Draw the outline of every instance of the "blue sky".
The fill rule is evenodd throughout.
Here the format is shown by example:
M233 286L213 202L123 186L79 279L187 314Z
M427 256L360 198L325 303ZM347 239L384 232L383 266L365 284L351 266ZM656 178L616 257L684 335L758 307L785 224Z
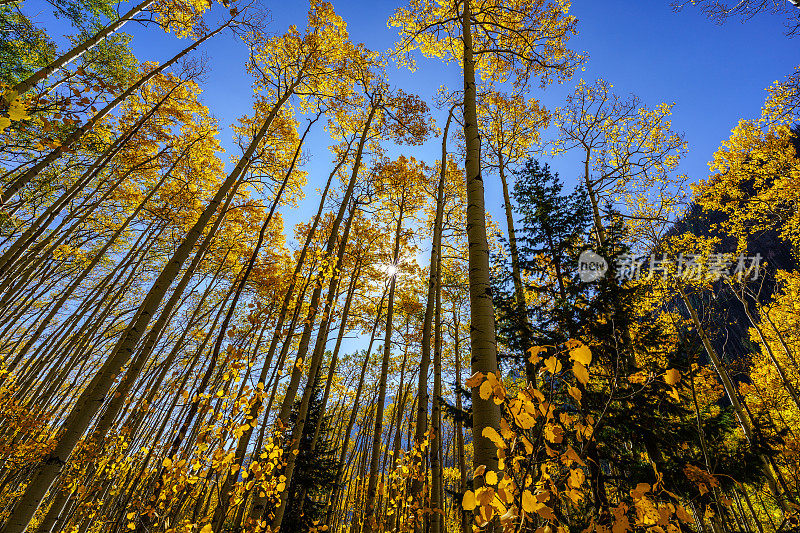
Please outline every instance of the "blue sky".
M732 21L722 27L710 22L691 7L674 14L667 0L574 0L571 12L579 18L579 35L571 41L573 48L589 53L585 71L578 74L589 82L601 76L611 82L619 93L636 93L649 107L662 102L675 102L673 128L684 132L690 148L679 169L694 181L707 176L707 162L740 118L757 117L768 85L788 74L798 63L797 42L783 35L783 18L766 14L746 23ZM209 71L203 83L203 100L222 125L221 141L234 154L229 127L238 117L250 113L252 93L249 76L243 68L248 50L231 35L215 37L201 52L209 61ZM387 27L386 20L403 0L337 0L333 6L348 24L351 38L379 51L390 48L396 37L395 29ZM399 87L430 100L442 83L454 88L461 86L458 68L433 60L422 60L416 73L390 68L390 80ZM124 30L133 34L132 49L139 60L163 61L188 43L162 33L159 29L129 25ZM311 159L306 168L311 174L306 203L315 203L314 187L327 176L330 158L324 133L320 131L307 146ZM265 2L272 20L269 27L274 33L282 33L290 24L305 25L306 1ZM550 107L557 107L578 82L578 76L571 81L532 93ZM55 37L70 30L54 24L45 5L29 0L24 9L35 20L45 23ZM573 183L580 170L570 157L549 161L567 183ZM432 162L438 157L439 143L435 139L424 146L405 149L406 153ZM501 204L499 185L489 180L487 184L487 206L499 220ZM288 223L298 220L292 213L285 214Z

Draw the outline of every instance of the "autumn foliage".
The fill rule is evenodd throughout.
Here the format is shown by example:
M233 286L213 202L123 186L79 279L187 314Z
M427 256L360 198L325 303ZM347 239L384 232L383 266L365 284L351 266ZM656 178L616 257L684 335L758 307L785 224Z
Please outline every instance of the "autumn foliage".
M646 104L607 81L574 79L590 58L572 45L581 25L567 0L411 0L399 3L386 24L398 33L394 48L382 53L352 39L346 22L327 1L310 0L305 20L281 29L256 2L148 0L122 8L105 0L55 1L71 39L60 44L33 20L25 0L0 1L0 59L0 130L0 532L138 533L305 532L495 533L793 531L800 527L800 278L796 263L800 247L800 70L769 87L762 114L740 120L712 158L708 176L691 180L679 166L689 147L672 119L673 103ZM204 58L221 39L245 47L253 99L226 136L202 92L214 75ZM443 61L458 69L463 85L431 89L432 101L394 83L396 70L438 69ZM137 60L125 30L134 26L180 43L174 56ZM715 19L759 11L758 3L700 2ZM549 109L539 99L550 84L574 84L560 105ZM589 281L581 270L587 251L607 268ZM500 214L486 199L487 191L502 198ZM564 183L551 168L563 168L576 182Z

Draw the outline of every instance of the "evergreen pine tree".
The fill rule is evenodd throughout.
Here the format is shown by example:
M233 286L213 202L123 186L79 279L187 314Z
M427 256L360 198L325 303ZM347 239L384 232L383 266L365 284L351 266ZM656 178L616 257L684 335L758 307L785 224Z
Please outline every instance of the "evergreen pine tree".
M597 422L591 443L575 443L585 449L595 515L605 524L612 523L611 503L620 494L627 494L641 482L657 483L656 471L673 493L719 515L727 512L719 503L719 489L703 491L689 474L709 469L700 443L704 441L707 453L715 458L712 468L721 489L731 480L752 481L759 471L757 456L743 443L731 438L737 429L730 411L725 405L702 413L699 423L693 405L686 401L688 381L679 384L683 397L679 399L662 376L667 367L678 369L687 379L700 353L700 347L685 341L677 343L659 318L665 310L641 305L650 295L647 283L624 283L617 279L614 267L630 249L621 217L611 212L605 247L592 249L607 261L609 269L604 277L592 283L583 283L577 275L578 256L588 248L590 217L585 195L580 188L566 195L558 176L532 159L518 173L513 195L522 221L518 238L521 270L527 274L527 290L535 296L529 300L528 319L535 346L558 346L570 339L580 339L592 346L594 382L582 388L582 406ZM521 369L520 327L523 321L518 318L510 281L499 273L511 271L501 263L495 276L498 317L498 343L506 349L506 361ZM540 389L546 390L563 386L550 374L542 371ZM572 524L576 531L588 527L588 523ZM557 409L569 414L570 405L560 405ZM702 426L703 441L698 433Z
M528 323L531 330L528 335L535 346L565 341L573 336L572 328L578 294L575 281L578 257L584 248L590 220L589 210L580 187L569 194L563 193L564 186L557 174L551 172L549 165L541 165L536 159L528 159L523 167L516 172L512 195L515 202L515 209L520 218L519 232L516 236L523 282L527 281L525 290L534 295L535 305L528 305ZM503 359L513 361L514 368L521 368L523 356L521 342L523 336L521 330L525 323L518 315L514 297L510 266L506 257L495 258L495 284L494 290L499 345L505 347L501 352Z
M293 477L289 489L289 499L281 530L287 533L309 532L315 526L322 527L326 514L326 496L331 493L335 484L339 463L337 450L333 439L330 413L322 417L322 392L325 383L317 380L314 385L306 421L300 445ZM290 419L290 424L294 423L299 405L297 401ZM316 445L311 449L316 428L321 425Z

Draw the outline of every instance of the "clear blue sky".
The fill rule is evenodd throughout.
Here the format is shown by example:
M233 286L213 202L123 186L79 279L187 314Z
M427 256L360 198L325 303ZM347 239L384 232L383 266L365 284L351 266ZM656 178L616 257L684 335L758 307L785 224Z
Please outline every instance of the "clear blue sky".
M572 11L579 19L579 35L572 41L573 47L589 54L586 71L579 74L589 82L601 76L610 81L620 93L635 93L651 106L663 101L676 103L672 126L685 134L690 149L679 170L695 181L706 176L708 160L740 118L757 116L765 96L764 88L788 74L800 61L797 52L798 41L783 36L783 19L766 14L744 24L734 20L723 26L713 24L690 7L679 13L673 13L667 0L574 0ZM203 49L210 68L204 83L203 100L222 125L222 145L233 150L229 125L252 110L250 80L243 67L247 50L231 35L217 38ZM347 23L352 39L383 51L391 47L396 37L395 29L386 27L386 20L403 0L337 0L333 5ZM416 74L391 68L391 79L397 86L430 100L437 87L444 83L454 88L460 87L459 71L434 60L422 60ZM152 28L128 26L124 30L133 33L133 50L138 59L162 61L187 44ZM281 34L291 22L304 27L307 2L291 0L280 2L263 2L271 12L271 31ZM308 145L312 158L307 166L312 187L327 175L330 157L322 131ZM578 82L577 78L561 86L554 85L536 95L550 107L556 107ZM54 27L46 6L31 0L24 8L36 20L46 23L52 34L68 33L69 29ZM567 158L550 162L569 184L581 170ZM499 220L500 198L498 185L487 181L487 205ZM438 157L438 142L434 140L423 147L406 150L412 155L432 161ZM314 189L307 189L307 202L314 203ZM295 218L288 213L287 223Z

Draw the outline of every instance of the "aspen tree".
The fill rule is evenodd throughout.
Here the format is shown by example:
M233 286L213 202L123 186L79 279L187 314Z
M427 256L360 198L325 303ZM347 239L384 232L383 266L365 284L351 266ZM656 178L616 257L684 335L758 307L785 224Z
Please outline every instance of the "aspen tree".
M409 62L409 53L417 48L423 55L458 61L462 68L464 83L463 117L466 146L465 168L467 189L467 207L466 226L469 242L472 372L497 372L497 351L494 322L494 312L489 275L489 258L484 200L484 185L481 169L480 141L478 128L476 70L485 78L511 79L519 86L523 86L538 75L544 84L552 78L569 78L582 58L566 47L566 42L575 31L575 18L566 15L567 2L554 3L541 0L527 0L515 2L485 2L473 4L472 0L437 2L426 0L414 0L405 8L401 8L390 20L390 25L400 27L401 41L395 48ZM486 428L499 428L500 412L493 400L481 398L477 386L473 391L474 467L484 466L489 470L497 470L496 446L483 434ZM482 478L475 476L476 487L480 485Z

